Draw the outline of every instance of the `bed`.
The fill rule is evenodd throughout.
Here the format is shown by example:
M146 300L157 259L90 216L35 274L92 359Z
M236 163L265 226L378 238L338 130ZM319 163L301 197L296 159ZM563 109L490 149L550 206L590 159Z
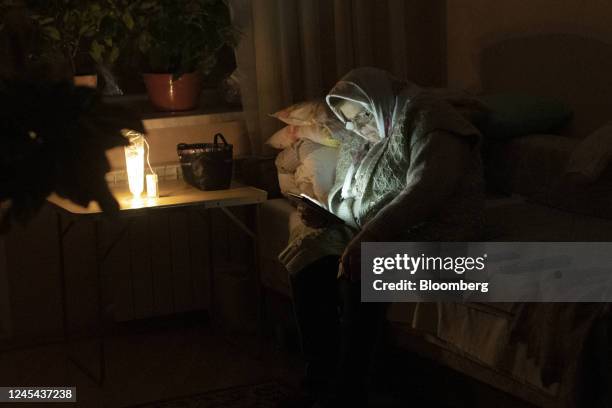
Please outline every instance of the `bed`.
M531 135L499 143L487 151L487 159L496 165L490 167L488 176L496 186L506 193L520 195L522 202L488 201L487 216L489 239L501 241L525 240L574 241L608 240L612 232L611 215L612 205L609 182L604 180L583 192L578 200L555 193L569 156L583 138L612 119L609 102L612 98L612 86L608 78L612 69L612 45L596 39L574 34L541 34L525 36L498 33L492 40L479 42L484 46L479 52L469 54L477 60L475 76L469 74L462 83L460 72L471 72L458 66L448 75L455 78L455 86L471 87L472 91L485 93L514 92L557 98L569 104L575 113L571 126L561 135ZM578 334L559 338L559 342L572 342L573 346L558 369L553 382L546 375L546 364L527 357L526 344L511 342L512 326L517 320L517 305L505 304L473 305L445 305L442 310L433 310L432 305L418 305L411 329L427 333L429 343L437 343L443 350L440 359L457 369L539 406L571 406L584 404L584 383L588 382L586 372L591 362L584 360L593 351L590 337L598 323L594 312L585 314L589 320ZM481 364L495 372L485 374L471 363ZM419 321L436 321L435 327L419 327ZM414 339L406 338L406 342L416 345ZM459 355L471 362L460 361ZM543 329L548 322L540 321Z

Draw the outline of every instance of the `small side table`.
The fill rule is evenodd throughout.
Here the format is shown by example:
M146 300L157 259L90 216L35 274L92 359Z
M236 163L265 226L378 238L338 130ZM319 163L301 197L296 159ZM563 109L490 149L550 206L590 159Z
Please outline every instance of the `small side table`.
M234 185L228 190L208 191L201 191L181 181L173 180L171 181L160 181L159 190L160 194L159 198L148 198L134 199L126 186L111 186L111 191L121 206L117 217L137 217L146 216L152 212L183 207L194 208L203 218L210 209L218 208L247 235L251 238L253 253L255 278L257 281L258 327L260 326L263 312L260 281L257 217L258 205L267 199L267 192L253 187ZM106 368L105 333L102 279L102 266L113 249L130 228L130 221L112 238L108 246L102 249L100 243L99 222L104 218L110 218L103 214L97 204L93 203L87 208L81 207L68 200L52 194L47 200L56 208L59 260L59 271L61 283L62 322L65 343L69 343L69 335L67 305L67 292L64 245L66 237L76 223L87 220L93 222L96 274L95 280L96 290L99 363L99 373L95 373L70 355L68 357L76 366L100 385L105 382ZM249 227L231 212L230 207L252 205L255 210L253 226ZM211 309L214 309L214 275L212 257L209 257L210 301ZM214 318L214 310L208 311Z

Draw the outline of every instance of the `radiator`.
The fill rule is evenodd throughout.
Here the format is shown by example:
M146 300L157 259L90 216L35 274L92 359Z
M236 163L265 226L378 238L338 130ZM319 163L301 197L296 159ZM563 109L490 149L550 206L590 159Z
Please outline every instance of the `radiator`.
M127 226L127 231L120 239L109 254L102 268L104 301L115 320L122 321L167 315L211 308L211 287L213 283L212 268L219 284L227 274L244 278L248 277L249 247L248 238L218 210L203 212L187 209L158 211L148 216L107 223L101 230L101 245L103 249ZM244 211L234 209L238 216L244 216Z

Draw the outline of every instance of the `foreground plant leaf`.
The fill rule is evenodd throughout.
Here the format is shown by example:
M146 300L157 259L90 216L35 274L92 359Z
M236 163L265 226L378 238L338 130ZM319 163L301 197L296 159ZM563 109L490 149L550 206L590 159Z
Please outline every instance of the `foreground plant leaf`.
M143 124L137 116L124 108L103 103L95 91L88 88L76 87L67 82L44 83L25 81L0 81L0 202L3 208L0 221L5 228L13 221L26 222L39 211L48 196L53 192L85 207L94 200L106 212L118 210L118 205L107 186L105 175L110 168L105 153L108 149L127 144L127 140L121 135L121 129L132 129L144 133Z

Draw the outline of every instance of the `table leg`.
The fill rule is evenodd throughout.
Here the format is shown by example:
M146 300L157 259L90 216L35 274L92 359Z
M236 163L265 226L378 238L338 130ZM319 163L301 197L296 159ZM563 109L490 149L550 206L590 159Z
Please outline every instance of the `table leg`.
M61 312L63 339L64 343L68 344L68 327L67 306L67 302L66 291L67 293L66 283L64 249L64 233L63 229L62 216L60 212L56 212L56 222L58 242L58 264L59 268L60 290Z
M256 232L252 229L254 228L250 228L246 225L232 213L229 209L224 207L220 207L220 210L236 225L251 238L254 239L256 238Z
M265 294L261 276L261 270L262 270L259 240L259 233L260 229L259 220L259 205L253 205L252 218L253 216L252 224L254 229L252 238L253 252L253 264L255 269L254 273L256 281L255 286L257 291L256 298L258 315L257 313L257 330L260 338L264 337L264 333L266 318L265 314L266 308L264 293Z
M259 336L263 337L265 312L264 294L261 279L261 261L259 247L259 218L258 213L260 205L254 204L250 213L250 227L246 225L227 208L223 207L220 208L225 215L236 225L251 238L252 246L252 262L254 270L254 275L256 291L257 315L257 331Z
M215 319L214 306L215 302L214 293L215 293L214 288L215 283L214 274L214 252L212 242L213 242L212 223L211 209L201 208L197 208L195 211L205 223L208 254L208 313L212 328L215 328Z
M215 272L213 240L212 221L211 209L206 209L208 210L204 210L206 215L207 216L203 217L206 223L207 232L208 252L208 261L209 293L209 317L211 321L211 324L214 328L216 315L215 314Z
M104 383L106 374L106 358L105 335L104 313L102 279L102 269L106 256L100 254L99 233L99 226L97 218L94 222L94 235L96 263L96 288L97 310L98 329L99 331L98 337L99 359L99 375L98 384L101 385Z
M60 284L60 295L62 319L63 340L67 343L69 337L67 305L67 285L65 267L65 258L64 239L75 223L75 221L71 220L64 226L62 215L59 211L56 214L56 223L58 239L58 264Z
M100 386L104 385L106 372L105 333L103 317L102 286L101 278L102 270L102 264L104 260L100 254L99 233L98 219L93 219L94 241L94 250L96 274L95 278L96 292L96 319L97 327L96 340L98 343L98 359L99 369L97 375L94 372L73 356L68 355L69 360L78 368Z
M98 357L99 369L97 375L74 357L67 351L68 359L85 374L101 386L105 383L106 376L106 329L104 319L103 288L102 282L103 264L112 250L125 235L129 229L132 221L128 221L126 225L105 250L103 251L100 244L99 219L93 219L95 263L96 307L96 322L97 328L96 339L98 343ZM61 213L57 212L57 223L59 259L60 291L64 342L67 346L70 341L67 300L68 295L65 262L65 254L64 241L66 236L75 223L72 219L65 227L63 222Z

